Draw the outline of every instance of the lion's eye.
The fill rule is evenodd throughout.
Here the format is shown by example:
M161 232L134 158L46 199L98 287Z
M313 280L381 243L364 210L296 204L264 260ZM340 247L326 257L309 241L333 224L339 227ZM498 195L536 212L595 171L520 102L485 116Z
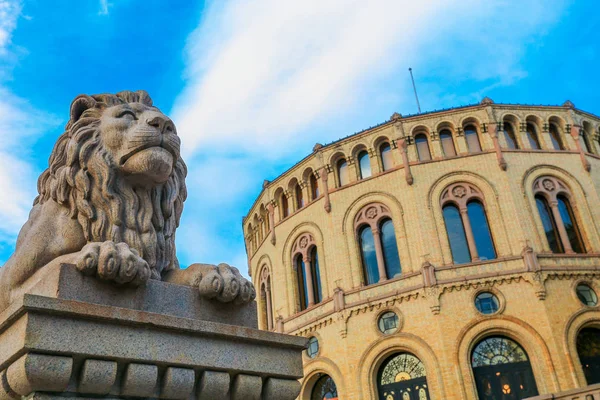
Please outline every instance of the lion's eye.
M122 110L117 116L117 118L124 118L133 119L137 119L137 118L134 112L130 110Z

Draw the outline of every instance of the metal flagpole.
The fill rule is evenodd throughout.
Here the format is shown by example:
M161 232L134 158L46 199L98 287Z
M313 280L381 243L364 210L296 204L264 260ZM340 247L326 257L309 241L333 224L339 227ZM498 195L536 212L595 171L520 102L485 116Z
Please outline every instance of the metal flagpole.
M412 68L409 68L409 70L411 77L413 87L416 100L418 108L419 114L421 113L421 110L419 101L413 75L412 70Z

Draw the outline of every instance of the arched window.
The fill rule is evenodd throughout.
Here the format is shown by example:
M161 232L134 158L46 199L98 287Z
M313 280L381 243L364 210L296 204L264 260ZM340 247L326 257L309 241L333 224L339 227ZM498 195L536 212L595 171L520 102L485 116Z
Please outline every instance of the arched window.
M395 233L393 223L391 219L385 219L380 224L381 239L382 245L384 262L385 264L387 277L391 279L400 276L401 272L401 267Z
M529 144L530 148L533 149L537 150L541 149L537 132L535 125L531 123L527 123L526 127L526 131Z
M363 207L357 214L354 221L355 230L357 234L360 250L365 284L369 285L375 283L400 276L401 272L401 266L395 233L390 210L384 205L380 203L372 203Z
M287 197L285 193L284 192L281 196L281 211L282 219L283 219L289 216L290 214L289 202Z
M577 337L577 351L584 373L588 385L600 383L600 329L594 328L584 328L579 333Z
M319 259L315 240L312 234L306 233L299 236L292 247L292 251L295 269L297 274L300 310L303 310L322 301L323 295L320 276Z
M304 202L303 191L300 185L301 184L296 184L295 189L296 205L297 209L301 209L304 205Z
M317 400L338 399L338 394L336 385L333 379L328 375L322 375L316 382L312 390L311 395L311 400Z
M468 150L471 153L481 152L482 150L478 135L477 130L474 125L469 125L464 128L464 132Z
M590 139L586 130L582 128L580 131L580 139L583 150L588 153L593 153L593 148Z
M338 184L340 187L345 185L349 183L349 177L347 161L344 159L340 159L339 161L338 159L336 166L337 166Z
M518 143L516 139L515 132L513 126L510 122L504 122L503 125L503 130L501 130L501 132L503 136L506 143L506 148L509 149L518 149Z
M407 400L430 400L425 367L419 358L409 353L400 353L392 356L385 360L379 369L377 377L378 396L380 400L398 399Z
M311 173L309 178L311 191L312 201L316 200L320 195L320 190L318 181L317 177L313 174Z
M560 137L559 131L557 127L554 123L550 123L549 126L549 133L553 149L556 150L564 150L564 145L563 147L562 141Z
M272 330L274 325L273 322L272 303L271 286L271 282L268 267L264 266L260 276L260 298L261 314L261 318L263 322L263 329Z
M441 205L448 238L454 263L458 264L474 261L496 259L496 253L487 217L485 212L483 195L476 187L466 183L457 183L451 185L442 192Z
M362 179L370 177L372 175L371 170L370 159L369 155L367 151L364 150L359 153L357 158L358 158L360 173L360 178Z
M453 139L452 134L449 129L445 129L440 132L439 136L441 141L442 147L443 152L445 157L449 157L456 156L456 151Z
M586 252L582 236L570 201L571 195L569 190L565 184L556 178L549 176L544 176L535 180L533 186L533 190L539 215L542 223L549 246L552 252L557 253L584 253Z
M359 233L361 252L365 281L367 285L379 282L379 276L375 246L374 236L373 235L372 230L369 225L365 225L359 229Z
M295 258L295 266L297 278L298 290L300 310L304 310L309 307L308 296L308 285L306 277L305 264L302 255L298 254Z
M502 336L492 336L481 341L474 347L471 358L471 363L478 393L479 399L522 399L538 395L537 388L530 361L524 349L517 342Z
M389 143L385 142L386 143L381 144L379 150L380 148L380 153L383 171L387 171L393 167L393 159L392 154L391 147Z
M431 160L431 155L428 142L427 135L423 134L417 134L415 137L415 141L417 149L418 157L420 161L426 161Z

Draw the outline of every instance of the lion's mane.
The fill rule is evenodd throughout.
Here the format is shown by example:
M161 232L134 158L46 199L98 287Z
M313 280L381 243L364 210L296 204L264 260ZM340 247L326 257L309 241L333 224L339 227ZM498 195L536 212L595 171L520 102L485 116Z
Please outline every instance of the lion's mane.
M42 204L50 199L67 208L71 218L77 219L88 242L103 242L109 240L126 243L143 257L152 269L152 278L160 280L162 272L179 267L175 252L175 234L187 195L185 183L187 168L181 157L177 158L173 171L167 182L146 189L132 186L121 175L108 151L104 149L100 128L100 119L105 109L118 104L139 102L152 107L152 101L145 91L134 92L126 91L115 95L109 94L94 95L72 106L71 118L64 133L58 138L49 160L49 166L38 179L38 195L33 204Z

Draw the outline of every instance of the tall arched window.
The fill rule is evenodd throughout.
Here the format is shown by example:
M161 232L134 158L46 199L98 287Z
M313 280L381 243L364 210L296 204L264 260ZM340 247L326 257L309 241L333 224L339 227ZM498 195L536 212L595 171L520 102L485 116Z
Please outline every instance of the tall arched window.
M312 201L316 200L320 195L320 190L318 180L314 173L311 173L309 178L311 191Z
M338 185L341 187L349 183L349 177L347 161L346 160L342 158L342 159L338 160L336 164L337 170Z
M479 399L522 399L538 395L537 388L530 361L524 349L517 342L502 336L492 336L481 341L474 347L471 358L471 362Z
M586 129L581 129L580 132L580 139L582 146L583 150L588 153L593 153L593 147Z
M370 158L368 153L365 149L359 153L357 158L358 160L360 172L360 178L362 179L370 177L372 175L371 171Z
M578 355L582 366L587 383L589 385L600 383L600 329L590 327L582 329L577 336L577 343L576 341Z
M552 252L559 253L584 253L586 252L582 236L570 200L572 197L570 191L564 183L555 177L549 176L544 176L535 180L533 186L533 190L539 215L542 223L549 246Z
M464 128L464 132L468 150L471 153L481 152L482 150L477 131L476 127L473 125L468 125Z
M449 157L456 156L456 151L451 131L447 129L445 129L440 132L439 136L442 145L442 149L445 157Z
M554 123L550 123L549 126L549 135L551 140L552 146L554 150L564 150L564 147L557 127Z
M304 208L304 202L303 191L300 185L301 184L296 184L295 187L296 208L297 209L301 209L303 206Z
M510 122L504 122L503 125L503 129L501 130L501 134L502 134L506 143L506 148L509 149L518 149L518 143L516 139L515 132L513 126Z
M298 289L300 310L303 310L322 301L323 293L321 282L318 253L315 240L312 234L308 233L304 233L297 238L292 247L292 257L296 271L298 284Z
M333 379L328 375L322 375L316 382L312 390L310 400L319 400L334 399L338 399L338 394L336 385Z
M375 283L400 276L401 272L401 266L395 233L390 210L384 205L380 203L372 203L363 207L357 214L354 221L355 230L357 234L360 250L365 284L369 285Z
M393 158L390 144L386 142L382 144L381 144L379 148L381 157L382 167L383 171L387 171L393 167Z
M485 212L483 194L475 187L467 183L457 183L451 185L443 191L440 201L453 260L457 264L483 260L495 259L497 257L488 220Z
M287 197L285 193L282 193L281 197L281 201L280 206L281 204L281 211L282 219L283 219L289 216L290 214L289 202Z
M423 134L418 134L415 136L415 140L419 161L426 161L431 160L431 154L428 142L427 135Z
M529 145L531 149L533 149L537 150L541 149L537 132L535 125L531 123L527 123L526 127L526 131Z
M398 399L407 400L430 400L425 367L419 358L409 353L400 353L392 356L385 360L379 370L377 376L378 398L381 400Z
M271 287L271 283L270 276L268 268L264 266L260 276L260 296L261 314L261 318L263 321L263 328L268 330L272 330L274 325L273 323L272 302Z

